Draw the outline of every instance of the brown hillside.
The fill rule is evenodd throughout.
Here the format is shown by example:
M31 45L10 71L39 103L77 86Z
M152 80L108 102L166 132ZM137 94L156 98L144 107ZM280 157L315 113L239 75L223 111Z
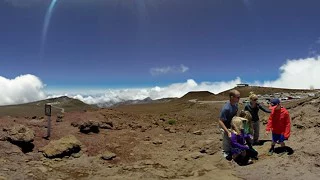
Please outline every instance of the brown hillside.
M48 99L29 103L16 105L2 106L0 108L0 116L32 116L44 116L44 107L46 103L54 103L52 109L52 113L53 115L61 112L63 108L64 112L78 111L89 110L97 109L97 107L86 104L79 100L67 97L65 95L61 97Z
M253 86L250 86L246 87L236 87L229 90L224 91L216 95L213 95L206 98L201 99L201 100L216 101L220 101L225 100L229 98L229 91L233 89L239 90L238 91L241 93L241 97L248 97L250 93L250 92L254 92L256 94L265 95L265 94L284 93L295 93L302 92L300 93L307 92L313 92L316 90L302 89L293 89L277 88L267 87Z
M208 91L193 91L189 92L179 99L186 100L196 99L203 98L207 98L213 96L214 96L214 94Z

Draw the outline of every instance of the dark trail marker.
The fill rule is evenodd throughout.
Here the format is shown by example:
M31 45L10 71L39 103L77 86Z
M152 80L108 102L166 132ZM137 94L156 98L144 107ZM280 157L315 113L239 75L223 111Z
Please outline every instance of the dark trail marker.
M48 118L47 134L48 135L44 138L48 139L50 138L51 128L51 118L50 120L51 116L51 105L45 104L45 114Z

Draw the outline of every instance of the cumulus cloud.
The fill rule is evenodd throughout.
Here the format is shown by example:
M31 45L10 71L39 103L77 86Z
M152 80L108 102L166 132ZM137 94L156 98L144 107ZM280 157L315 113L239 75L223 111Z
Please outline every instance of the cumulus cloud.
M190 69L182 64L179 66L170 66L158 68L151 68L150 71L151 74L154 75L166 74L171 73L183 73L188 71Z
M279 68L280 70L280 74L279 78L273 81L267 81L262 83L261 85L264 86L276 87L287 88L296 88L307 89L311 87L311 86L315 88L320 88L320 56L316 57L312 57L303 59L291 60L287 60L287 62ZM259 84L261 83L257 83L255 84Z
M112 104L128 100L132 100L143 99L149 97L152 99L157 99L169 97L180 97L191 91L209 91L214 93L218 93L234 87L239 83L242 83L239 76L235 79L230 81L210 82L201 82L199 83L192 79L187 80L186 82L176 83L163 87L156 86L151 88L129 89L113 89L97 91L93 94L89 95L90 93L82 94L84 93L76 94L69 94L69 96L80 100L90 104L103 104L112 105ZM320 57L312 57L309 58L293 60L289 60L279 68L279 77L275 80L263 81L265 82L258 81L252 82L248 84L259 86L285 88L308 89L311 87L320 88L320 67Z
M7 105L25 103L38 100L45 99L46 97L45 93L43 91L44 85L41 80L37 77L33 75L28 74L26 75L22 75L17 77L13 79L8 79L4 77L0 76L0 105Z
M128 100L141 100L150 97L152 100L170 97L180 97L191 91L209 91L216 94L223 91L230 89L236 86L236 84L242 83L240 77L235 78L234 80L213 82L197 82L192 79L179 83L175 83L164 87L157 86L146 88L116 89L98 89L90 90L78 89L58 90L44 93L44 85L39 78L33 75L23 75L12 79L8 79L0 76L0 105L24 103L52 97L68 96L82 101L89 104L111 105ZM297 59L289 60L279 68L279 77L275 80L271 80L262 82L257 81L248 84L269 87L291 88L306 89L313 87L319 89L320 87L320 61L320 56L301 59Z

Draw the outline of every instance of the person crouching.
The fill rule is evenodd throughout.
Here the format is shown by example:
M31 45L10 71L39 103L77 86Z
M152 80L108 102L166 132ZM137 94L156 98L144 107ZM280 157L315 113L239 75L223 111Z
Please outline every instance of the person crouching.
M233 160L242 166L247 165L252 163L252 158L256 159L258 155L258 152L253 149L254 148L248 146L247 141L247 139L250 139L250 134L246 134L244 131L244 122L246 123L248 120L244 118L240 117L234 117L231 122L232 126L231 135L231 151Z

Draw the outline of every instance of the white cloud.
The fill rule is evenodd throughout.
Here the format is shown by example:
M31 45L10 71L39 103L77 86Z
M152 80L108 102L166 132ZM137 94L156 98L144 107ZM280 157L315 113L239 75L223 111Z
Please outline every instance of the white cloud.
M158 68L151 68L150 71L151 74L154 75L166 74L171 73L183 73L189 70L189 68L185 66L182 63L181 65L177 67L178 66L170 66Z
M110 89L106 91L102 90L99 93L97 90L95 95L88 95L91 93L86 93L87 95L72 95L70 96L83 101L90 104L98 104L107 103L111 104L127 100L131 100L142 99L149 97L152 99L157 99L169 97L180 97L188 92L193 91L209 91L214 93L218 93L234 87L236 84L241 83L241 79L239 77L235 79L230 81L210 82L202 82L198 83L192 79L187 80L186 82L180 83L175 83L165 87L161 87L157 86L151 88L131 89L124 89L114 90ZM320 75L320 57L315 58L309 58L294 60L289 60L279 68L280 70L279 79L262 82L257 81L250 83L253 85L269 87L289 88L308 89L311 87L320 88L320 78L318 78Z
M66 92L60 91L60 94L75 98L89 104L104 104L111 105L120 102L128 100L141 100L149 97L152 99L158 99L170 97L180 97L191 91L209 91L214 93L218 93L231 88L235 87L236 84L241 83L241 79L239 77L234 80L229 81L225 82L224 81L218 82L204 82L198 83L191 79L187 80L186 82L180 83L175 83L168 86L162 87L157 86L149 88L121 89L114 89L95 91L95 94L91 94L87 92L84 92L80 94L75 94L70 91ZM52 97L59 97L57 96L49 96Z
M307 89L311 87L309 86L312 86L316 88L320 88L320 56L316 57L314 57L302 59L292 60L287 60L287 62L279 68L281 72L280 76L277 80L273 81L267 81L263 83L256 83L265 86L275 87L290 88L296 88Z
M33 75L28 74L26 75L22 75L17 77L13 79L8 79L4 77L0 76L0 105L4 105L15 104L25 103L38 100L45 99L46 95L43 91L44 85L39 78Z
M44 85L37 76L29 75L24 75L14 78L16 79L7 79L0 76L0 105L23 103L43 99L47 97L59 97L60 95L64 95L78 99L89 104L101 104L112 105L112 104L128 100L141 100L149 97L152 99L158 99L170 97L180 97L191 91L209 91L215 93L215 94L226 90L235 87L236 84L241 83L240 77L233 79L235 80L214 82L197 82L191 78L185 82L177 83L162 87L157 86L153 87L145 88L117 89L93 89L95 90L78 89L58 90L45 93L43 89ZM280 70L279 79L262 82L257 81L250 84L254 85L272 87L290 88L309 89L311 86L315 88L320 88L320 61L320 57L312 57L303 59L289 60L279 68Z

